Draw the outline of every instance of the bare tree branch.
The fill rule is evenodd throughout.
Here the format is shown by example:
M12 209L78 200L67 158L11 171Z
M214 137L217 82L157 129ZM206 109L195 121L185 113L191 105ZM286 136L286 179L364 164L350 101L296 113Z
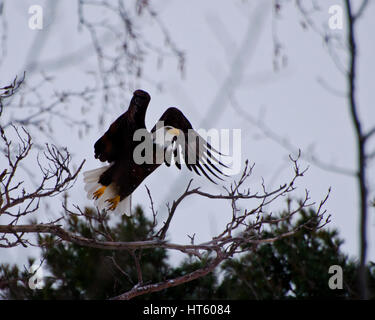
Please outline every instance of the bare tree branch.
M353 17L354 21L360 18L364 12L366 8L369 3L369 1L367 0L363 0L356 14L353 15Z

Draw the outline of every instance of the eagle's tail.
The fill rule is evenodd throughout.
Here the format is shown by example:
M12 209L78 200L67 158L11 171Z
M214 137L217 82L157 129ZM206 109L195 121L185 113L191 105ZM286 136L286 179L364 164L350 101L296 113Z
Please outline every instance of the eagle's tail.
M100 176L108 169L109 169L110 165L108 165L103 167L87 171L83 173L85 186L84 188L87 193L87 197L91 200L95 200L95 204L99 211L106 210L110 210L116 213L131 215L131 195L124 199L120 201L120 197L116 192L115 188L113 184L111 184L106 187L100 184L99 181Z

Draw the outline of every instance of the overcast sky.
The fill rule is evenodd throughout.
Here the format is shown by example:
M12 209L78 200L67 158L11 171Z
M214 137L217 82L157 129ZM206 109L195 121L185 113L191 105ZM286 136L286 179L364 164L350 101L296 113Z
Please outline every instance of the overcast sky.
M110 123L126 110L133 90L138 88L148 91L152 98L146 117L146 126L151 128L167 107L178 106L196 128L241 129L242 161L248 160L256 165L249 186L255 190L261 187L262 177L270 190L288 181L293 176L292 166L288 158L289 151L265 136L261 130L233 108L228 95L254 119L260 119L272 131L306 153L313 148L316 157L327 163L350 169L356 166L354 135L345 96L346 80L332 59L320 35L302 26L303 17L291 2L284 6L278 19L273 16L271 1L177 0L153 1L154 7L175 45L187 54L183 74L179 71L177 59L172 54L165 57L160 68L157 55L151 52L144 60L142 78L132 81L117 107L104 108L102 99L95 99L87 113L81 114L81 105L75 100L63 111L73 117L85 117L93 127L79 139L78 131L57 118L52 120L55 142L68 147L76 164L86 158L85 171L102 165L94 159L93 144L104 132ZM79 30L76 0L56 1L55 15L48 14L52 1L29 1L6 1L4 11L7 23L6 55L0 66L0 86L6 85L26 69L28 84L40 80L40 71L54 77L53 84L40 91L50 100L53 85L59 90L75 90L94 85L93 77L87 72L97 68L97 61L87 30ZM333 190L325 207L332 216L330 227L339 228L340 236L345 239L344 250L354 257L359 253L359 211L357 189L354 178L323 170L311 163L308 172L299 182L296 196L302 196L306 187L310 192L311 199L318 202L324 198L330 186ZM218 233L231 215L230 203L191 197L182 203L170 229L169 239L180 244L190 242L188 235L194 234L197 242L208 240ZM357 83L360 114L366 129L375 125L374 95L375 45L373 38L375 5L371 2L357 26L358 48L358 76ZM140 203L147 210L149 203L144 184L148 186L159 209L161 221L166 211L164 203L173 200L186 186L190 178L194 177L194 185L216 192L221 190L211 185L203 178L194 176L185 168L182 173L175 168L162 167L149 177L134 193L133 204ZM146 39L159 46L164 47L161 29L147 14L137 18L137 26ZM31 30L28 25L29 6L39 3L44 9L43 30ZM22 248L0 249L2 261L23 263L32 250ZM80 206L91 205L85 195L81 176L70 192L70 202ZM61 197L53 199L50 210L37 213L39 222L49 222L61 212ZM328 24L328 8L342 1L323 1L320 13L313 16L316 25L321 29ZM375 260L375 228L374 209L369 210L369 259ZM274 50L275 36L282 45L281 55L276 60L279 69L275 70ZM374 166L372 166L368 181L374 198ZM92 11L89 18L99 21L103 17L101 11ZM105 126L98 126L98 116L105 110ZM338 59L344 66L347 62L345 53L341 50ZM45 136L40 135L33 138L41 144L49 140ZM104 39L110 48L116 44L116 39ZM345 29L333 31L339 36L345 36ZM268 210L280 211L282 203Z

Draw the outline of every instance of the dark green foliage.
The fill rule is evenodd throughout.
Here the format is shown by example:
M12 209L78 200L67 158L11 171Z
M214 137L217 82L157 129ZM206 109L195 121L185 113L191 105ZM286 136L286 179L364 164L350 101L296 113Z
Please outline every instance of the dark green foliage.
M46 286L41 290L30 290L27 285L22 291L19 287L9 290L7 298L15 299L107 299L130 289L138 281L132 253L125 251L113 251L84 247L75 244L62 242L56 243L54 236L44 236L39 238L39 243L45 245L42 249L42 256L45 260L44 264L51 276L46 278ZM142 240L147 237L151 228L151 222L146 219L141 208L137 207L133 220L122 215L120 222L109 230L113 241L127 241ZM164 249L150 249L142 251L141 265L144 278L153 282L161 281L168 273L167 255ZM67 230L88 238L92 238L93 234L88 224L74 217L69 217ZM6 277L14 278L18 271L13 271L12 275ZM25 278L25 273L18 277ZM90 210L85 212L90 214ZM121 270L115 266L120 266Z
M295 235L283 238L271 244L262 244L241 255L223 263L220 269L202 278L158 292L137 297L136 299L291 299L320 298L355 299L359 297L357 286L357 263L341 252L340 247L343 241L339 237L337 231L326 228L313 231L303 227ZM49 236L39 237L39 243L43 245L42 256L45 260L43 264L51 277L45 277L45 287L40 290L32 290L28 288L27 282L30 275L26 270L21 270L16 266L0 265L0 288L5 299L107 299L129 290L138 281L132 252L124 251L111 251L84 247L64 242L56 242L56 238ZM204 266L206 262L190 257L174 268L168 262L166 251L162 249L148 249L141 252L141 265L143 273L143 279L147 284L178 277ZM110 227L95 226L101 231L109 231L113 241L127 241L144 240L149 237L153 225L144 215L142 209L138 207L133 218L122 217L119 222ZM314 216L312 211L301 211L297 221L287 220L277 227L273 225L263 233L264 237L281 235L292 226L302 225ZM330 265L339 265L343 268L344 290L331 290L328 286L329 275L328 270ZM68 219L66 228L70 231L89 238L94 236L88 223L72 216ZM369 275L371 292L375 291L375 267L371 265ZM94 214L89 209L86 214ZM35 261L30 259L30 265Z
M228 261L222 266L224 273L224 278L217 292L217 297L235 299L288 299L295 298L299 299L312 298L345 298L354 299L359 298L359 292L357 286L357 264L346 255L339 250L343 242L338 236L337 231L326 228L313 231L302 227L295 235L281 239L271 244L262 244L252 252L246 254L239 258ZM343 268L343 290L331 290L328 285L329 278L334 274L328 274L329 266L338 265ZM272 226L269 230L264 233L264 237L273 237L284 233L292 223L289 218L279 227ZM299 219L294 224L299 226L303 224L314 216L313 211L301 211ZM372 274L369 273L372 292L375 288L375 268L372 268Z
M152 296L151 298L167 299L188 300L212 299L215 298L215 293L218 283L217 277L215 273L211 273L206 276L181 285L166 289L161 292L156 296ZM168 278L175 278L186 274L194 271L206 265L206 261L199 262L194 259L186 259L176 268L172 269L170 274Z

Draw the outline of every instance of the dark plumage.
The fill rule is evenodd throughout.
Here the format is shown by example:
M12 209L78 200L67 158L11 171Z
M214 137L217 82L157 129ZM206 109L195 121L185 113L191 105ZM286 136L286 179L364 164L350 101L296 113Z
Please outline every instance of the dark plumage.
M133 157L134 150L140 142L133 139L134 133L139 129L145 129L145 115L151 97L146 91L136 90L130 103L128 110L117 119L94 145L95 157L104 162L109 162L108 166L84 172L85 187L89 198L97 200L97 205L99 209L105 208L111 210L119 209L123 213L130 214L131 202L131 195L147 176L162 164L156 162L156 152L165 152L165 163L169 166L173 160L177 167L181 170L181 164L185 163L188 169L200 175L202 173L211 181L215 183L212 176L222 180L221 175L224 175L218 166L226 166L216 158L221 153L214 149L193 129L191 123L178 108L168 108L163 114L151 132L144 131L148 134L144 138L148 139L153 149L153 159L152 163L137 164ZM157 130L163 130L163 139L158 138L161 131ZM162 123L162 128L158 125Z

